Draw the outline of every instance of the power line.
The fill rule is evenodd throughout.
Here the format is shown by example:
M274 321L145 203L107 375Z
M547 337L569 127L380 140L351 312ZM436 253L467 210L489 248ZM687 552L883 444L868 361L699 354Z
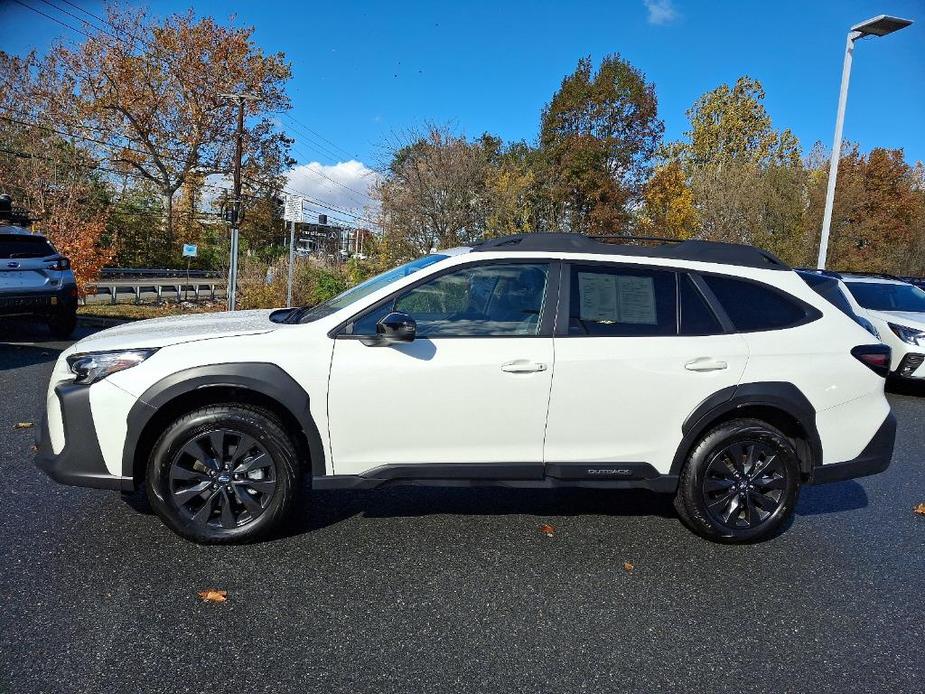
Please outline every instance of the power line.
M324 142L330 145L352 159L356 159L356 156L325 137L305 124L298 121L295 117L287 113L281 114L288 118L294 123Z

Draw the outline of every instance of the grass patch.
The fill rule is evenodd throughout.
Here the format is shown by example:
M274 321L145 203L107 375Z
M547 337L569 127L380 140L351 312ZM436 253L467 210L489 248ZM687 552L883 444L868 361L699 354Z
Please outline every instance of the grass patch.
M163 301L158 304L91 304L78 307L78 316L124 320L139 320L171 316L224 311L226 307L225 301L217 302L177 302Z

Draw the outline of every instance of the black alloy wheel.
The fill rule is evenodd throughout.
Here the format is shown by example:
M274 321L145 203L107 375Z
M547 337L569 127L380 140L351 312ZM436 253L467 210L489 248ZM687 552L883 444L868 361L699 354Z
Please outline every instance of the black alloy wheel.
M729 445L715 453L707 466L702 485L705 504L710 517L717 523L732 529L746 529L755 528L772 516L784 502L788 471L777 449L763 440L745 440Z
M276 465L266 448L246 433L225 428L198 433L175 454L169 470L169 500L191 525L230 529L241 527L252 522L266 510L277 488Z
M800 461L793 441L771 424L754 418L741 418L720 423L704 433L690 452L681 471L674 505L682 522L699 535L712 541L726 543L746 543L770 538L783 528L792 516L799 496L800 474Z
M150 453L145 480L148 499L152 508L166 525L178 534L192 541L205 544L225 544L250 542L264 537L279 525L292 509L300 490L300 458L298 450L278 417L266 409L244 404L223 404L206 406L183 415L166 427Z

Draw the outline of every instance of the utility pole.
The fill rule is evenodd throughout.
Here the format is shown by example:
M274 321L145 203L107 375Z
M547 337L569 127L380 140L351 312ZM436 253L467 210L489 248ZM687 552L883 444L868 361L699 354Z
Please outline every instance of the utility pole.
M244 100L257 100L256 96L240 93L226 93L219 96L235 101L238 107L237 115L236 142L235 156L233 172L233 195L231 215L231 235L228 284L227 295L227 309L233 312L236 308L236 288L238 269L239 230L241 211L241 166L243 154Z

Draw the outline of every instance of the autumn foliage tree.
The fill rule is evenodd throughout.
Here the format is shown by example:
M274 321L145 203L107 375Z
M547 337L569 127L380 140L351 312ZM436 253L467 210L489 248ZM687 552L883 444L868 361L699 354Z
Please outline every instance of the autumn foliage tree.
M34 228L48 237L59 251L71 260L79 288L83 291L87 283L96 277L101 267L112 260L115 252L114 239L102 244L111 208L110 189L98 171L96 162L85 149L67 140L50 127L37 127L32 124L37 112L31 96L36 59L31 55L19 58L0 52L0 115L4 120L4 126L0 131L0 191L11 193L16 205L24 209L34 221Z
M173 211L177 192L193 179L231 172L236 107L223 93L247 93L255 98L246 102L245 165L269 181L287 164L288 141L267 113L290 108L284 86L292 73L282 54L266 55L252 40L253 29L220 25L209 17L198 19L191 12L155 21L142 11L110 5L106 8L112 32L96 31L77 48L56 44L41 66L37 91L44 114L62 128L86 141L97 159L153 185L162 197L166 243L175 245Z

